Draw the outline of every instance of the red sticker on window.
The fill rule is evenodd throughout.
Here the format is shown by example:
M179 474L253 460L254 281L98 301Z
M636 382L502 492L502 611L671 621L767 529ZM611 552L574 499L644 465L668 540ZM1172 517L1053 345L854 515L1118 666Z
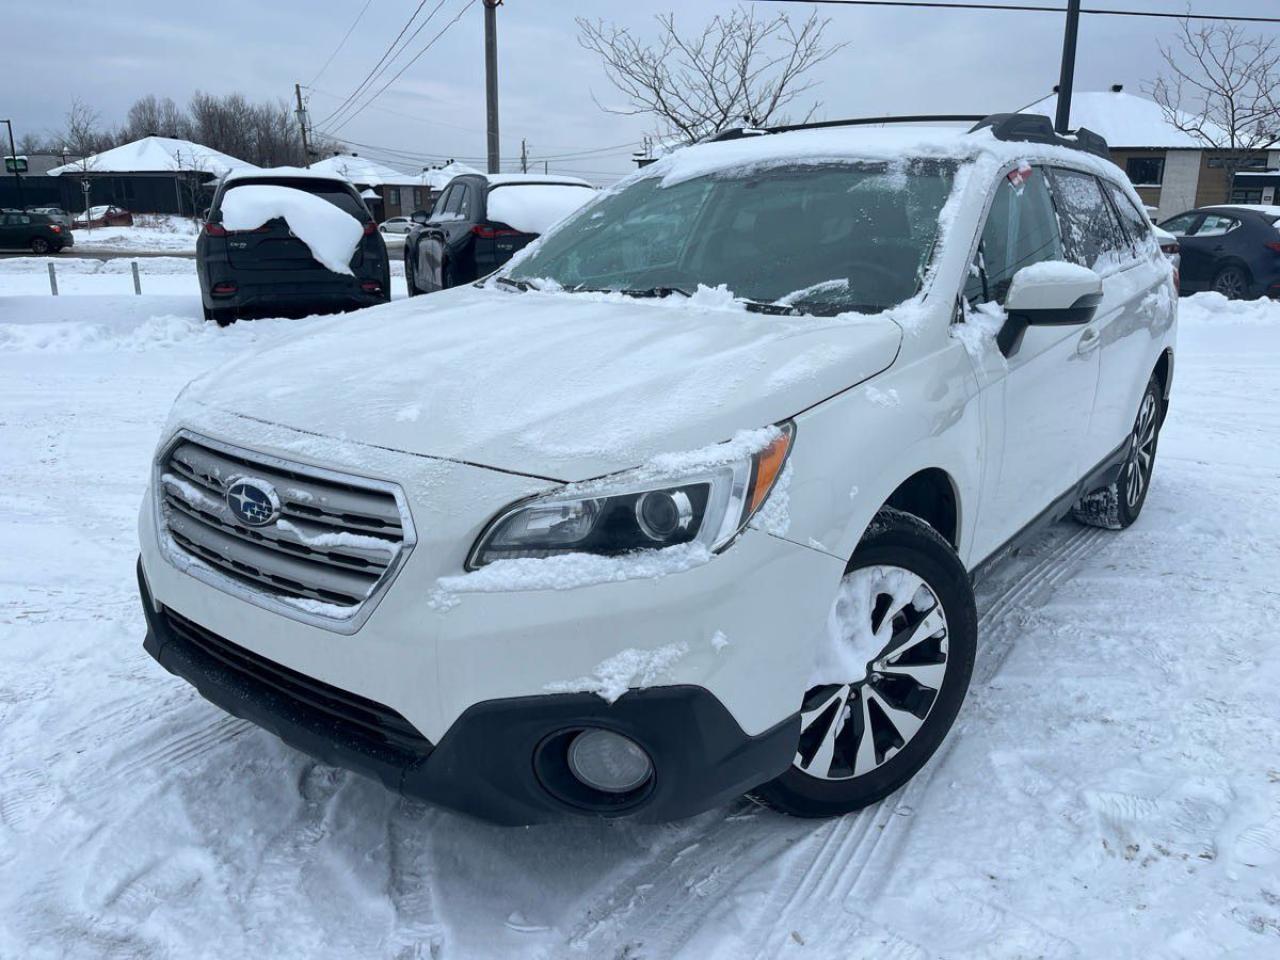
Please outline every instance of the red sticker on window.
M1017 169L1010 172L1007 176L1008 181L1017 189L1021 189L1033 174L1034 170L1029 164L1023 163Z

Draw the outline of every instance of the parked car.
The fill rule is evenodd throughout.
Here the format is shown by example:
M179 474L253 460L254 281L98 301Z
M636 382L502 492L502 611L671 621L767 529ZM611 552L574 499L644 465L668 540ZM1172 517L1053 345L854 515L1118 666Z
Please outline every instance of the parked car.
M241 357L188 387L160 440L140 521L139 580L150 654L213 702L317 756L376 777L393 789L505 824L577 815L673 819L708 809L744 793L801 817L838 815L880 799L908 781L937 749L957 718L973 669L978 631L972 582L1045 524L1067 515L1117 531L1138 520L1148 493L1173 373L1177 303L1172 276L1132 187L1088 130L1060 139L1048 119L1005 114L972 132L854 128L776 132L692 146L667 156L570 216L490 280L381 310L376 328L346 322Z
M430 214L419 210L412 215L417 226L409 234L403 251L409 296L445 289L481 278L496 270L546 229L588 201L595 190L585 179L519 174L468 174L456 177L446 185Z
M1163 222L1160 227L1178 238L1181 255L1180 277L1182 293L1213 291L1233 299L1280 298L1280 207L1253 205L1223 205L1203 207L1183 213Z
M42 214L50 217L52 221L70 229L74 226L74 218L60 207L56 206L43 206L41 207L29 207L27 212Z
M83 228L133 226L133 217L131 212L118 206L108 205L100 205L91 207L75 219L73 226L78 229Z
M18 210L7 210L0 213L0 249L15 250L28 250L39 255L58 252L75 244L72 232L48 215Z
M396 234L401 235L409 233L415 224L410 217L402 216L396 216L388 219L379 224L378 230L385 234Z
M197 272L200 284L205 317L225 326L238 318L266 315L305 315L355 309L389 301L390 279L386 246L367 207L353 186L346 180L292 168L232 172L219 185L196 245ZM223 207L236 190L253 186L273 186L321 198L357 221L362 231L349 262L350 275L333 271L316 260L309 246L283 217L275 217L251 229L230 229L224 224Z

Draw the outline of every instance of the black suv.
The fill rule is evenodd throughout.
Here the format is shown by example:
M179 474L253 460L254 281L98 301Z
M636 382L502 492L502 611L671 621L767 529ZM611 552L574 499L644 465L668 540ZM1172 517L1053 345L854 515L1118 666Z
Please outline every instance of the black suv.
M29 250L36 254L57 253L75 243L70 229L49 215L18 210L0 210L0 249L20 249Z
M416 210L412 218L416 225L407 236L404 249L406 281L409 296L445 289L489 275L553 224L594 197L594 187L583 179L545 175L511 174L460 174L449 182L430 213Z
M258 316L301 316L350 310L385 302L390 298L389 262L384 241L371 214L353 186L344 180L309 175L301 172L269 172L229 176L218 188L197 243L196 260L205 317L226 326L237 319ZM362 223L363 235L349 263L353 275L339 274L320 264L283 218L272 219L254 230L228 230L223 224L222 205L228 192L250 185L285 187L323 198Z

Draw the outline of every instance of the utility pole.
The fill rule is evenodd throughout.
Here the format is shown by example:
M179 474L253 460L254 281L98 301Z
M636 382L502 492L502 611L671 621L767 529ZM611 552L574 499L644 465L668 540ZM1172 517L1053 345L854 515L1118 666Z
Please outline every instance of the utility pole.
M1055 129L1060 134L1067 134L1070 129L1070 119L1077 49L1078 32L1081 9L1080 0L1068 0L1067 13L1057 105Z
M306 110L304 106L299 83L295 83L295 93L297 105L297 115L300 126L302 145L304 157L304 166L309 169L310 165L310 151L308 142Z
M17 193L17 200L19 208L25 210L26 208L23 200L21 178L14 140L11 120L7 119L3 121L6 125L8 129L8 137L13 166L13 172L15 180L15 185Z
M499 130L496 26L496 8L503 0L484 0L485 63L486 77L487 121L487 173L494 174L499 172Z
M522 137L521 146L521 167L522 173L528 174L528 168L527 145L526 140Z

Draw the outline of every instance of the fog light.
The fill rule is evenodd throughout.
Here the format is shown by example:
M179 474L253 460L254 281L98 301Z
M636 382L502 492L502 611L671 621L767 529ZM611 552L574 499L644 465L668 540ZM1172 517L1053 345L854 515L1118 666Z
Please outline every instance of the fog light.
M644 749L627 737L603 729L592 729L577 735L569 746L568 759L570 770L582 783L597 790L610 793L625 793L641 787L652 775L653 765Z

